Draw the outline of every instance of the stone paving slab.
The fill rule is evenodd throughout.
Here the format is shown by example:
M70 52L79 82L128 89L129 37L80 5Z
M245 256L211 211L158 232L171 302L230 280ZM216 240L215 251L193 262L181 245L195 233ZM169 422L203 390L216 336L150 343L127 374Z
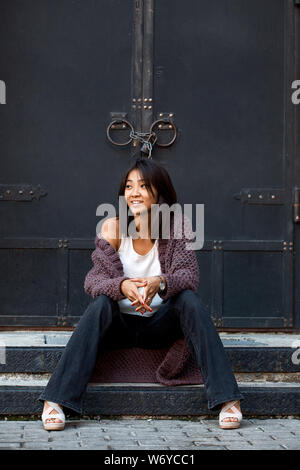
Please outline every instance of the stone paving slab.
M238 450L242 449L253 450L300 450L300 419L244 419L240 428L235 430L220 430L217 420L195 418L191 420L150 418L146 419L126 417L120 419L74 420L67 420L65 431L45 431L40 420L27 421L23 420L0 420L0 449L17 449L21 450L31 449L42 450L79 449L128 450L180 450L184 449L197 451L202 450Z
M5 450L20 449L21 447L20 448L20 443L4 443L0 442L0 450Z

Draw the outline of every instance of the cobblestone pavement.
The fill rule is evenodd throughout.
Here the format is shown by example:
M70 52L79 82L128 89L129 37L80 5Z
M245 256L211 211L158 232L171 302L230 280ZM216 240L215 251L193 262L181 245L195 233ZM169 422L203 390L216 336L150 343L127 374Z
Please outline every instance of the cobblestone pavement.
M55 450L59 449L96 450L100 449L107 450L201 450L207 449L222 450L300 450L300 419L244 419L240 428L236 430L223 430L218 427L217 420L194 418L190 420L176 419L140 419L132 417L120 418L122 419L74 420L67 420L65 431L45 431L42 426L42 422L37 420L0 420L0 450L13 449Z

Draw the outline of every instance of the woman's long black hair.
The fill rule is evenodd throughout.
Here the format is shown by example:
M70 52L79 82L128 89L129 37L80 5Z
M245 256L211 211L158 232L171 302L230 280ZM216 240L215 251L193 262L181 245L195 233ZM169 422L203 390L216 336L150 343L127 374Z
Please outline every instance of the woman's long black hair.
M177 195L170 177L166 169L161 165L146 157L138 156L130 167L126 171L121 181L118 196L125 196L125 190L129 173L133 170L138 170L143 176L147 188L151 193L154 196L151 185L157 190L158 196L158 200L157 204L160 205L164 203L170 207L175 203L177 203ZM159 212L159 237L162 237L162 214ZM128 215L127 233L122 235L128 236L128 227L132 220L134 220L134 216L129 214Z

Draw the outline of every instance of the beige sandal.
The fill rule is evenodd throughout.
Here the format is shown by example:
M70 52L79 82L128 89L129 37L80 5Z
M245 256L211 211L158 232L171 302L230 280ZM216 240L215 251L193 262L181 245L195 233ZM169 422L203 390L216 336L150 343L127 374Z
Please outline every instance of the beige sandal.
M46 402L50 405L48 409L43 412L42 417L43 425L45 430L63 430L65 426L65 416L63 412L59 406L55 403L48 401ZM63 422L50 422L46 423L47 419L59 419ZM57 414L50 414L53 410L57 411Z
M225 429L235 429L239 427L242 420L242 414L235 405L239 401L231 401L222 409L219 415L219 424L220 428ZM224 421L223 422L224 418L237 418L237 421ZM234 412L235 413L230 413L226 411L231 408Z

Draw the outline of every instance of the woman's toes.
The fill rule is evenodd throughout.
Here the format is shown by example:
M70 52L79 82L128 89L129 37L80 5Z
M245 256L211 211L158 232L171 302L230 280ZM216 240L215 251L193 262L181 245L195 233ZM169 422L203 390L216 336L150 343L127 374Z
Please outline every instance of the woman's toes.
M45 421L48 422L61 423L62 421L60 419L54 418L49 418Z
M46 419L46 423L62 423L61 419L57 418L55 418L55 415L57 415L58 414L56 410L52 410L50 413L50 415L54 415L53 417L50 418L50 417ZM47 410L49 407L48 403L47 402L44 409ZM60 406L58 407L62 409Z

